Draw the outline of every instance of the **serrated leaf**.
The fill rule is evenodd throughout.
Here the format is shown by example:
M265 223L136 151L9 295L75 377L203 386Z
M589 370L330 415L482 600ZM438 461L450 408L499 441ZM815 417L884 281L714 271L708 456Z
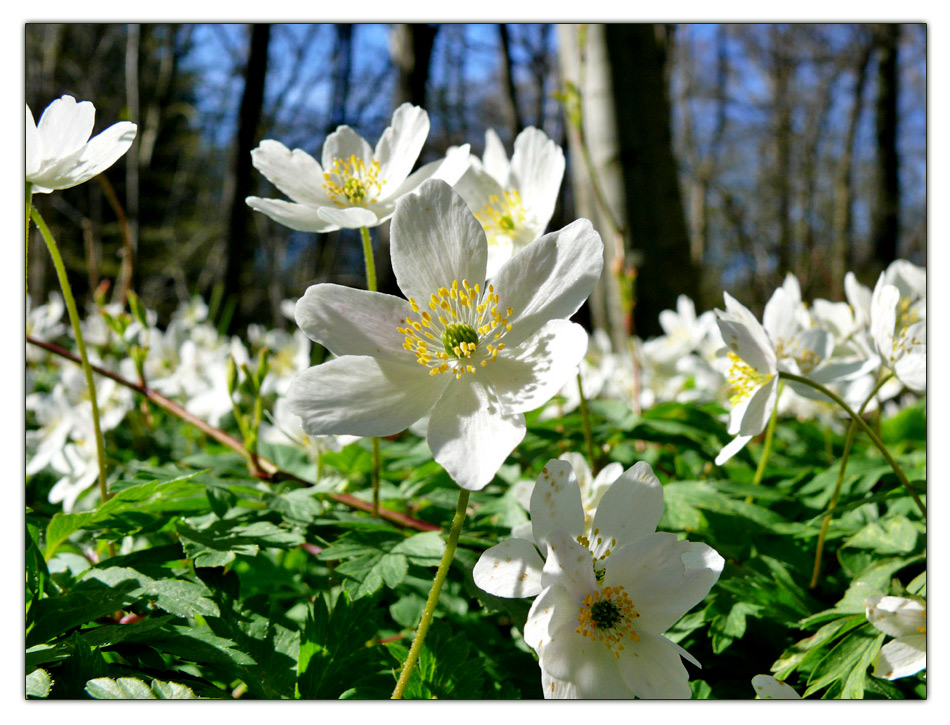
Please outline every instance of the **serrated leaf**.
M104 528L105 524L121 513L128 512L142 511L148 503L185 492L192 493L202 489L201 485L190 480L202 472L195 472L168 480L157 480L132 486L119 491L113 497L93 511L78 513L58 513L53 516L46 530L46 547L45 554L47 561L62 543L72 534L83 529Z
M145 699L155 699L155 695L147 684L138 678L130 677L124 677L116 679L101 677L90 680L86 683L85 690L89 696L95 699L134 699L138 700Z
M113 587L128 581L134 582L139 586L127 592L130 597L141 598L146 597L153 601L157 606L171 614L187 618L195 615L216 616L219 612L217 605L211 598L212 593L204 584L180 579L153 579L134 569L122 567L106 567L91 570L84 581L95 579Z
M41 698L46 698L49 694L52 685L52 681L48 673L43 669L38 668L30 672L26 677L26 688L25 693L26 697Z
M473 649L465 632L454 632L443 622L438 620L433 623L420 651L418 659L403 693L405 699L477 699L482 696L485 678L485 665L477 651ZM389 645L388 649L395 660L403 666L409 650L400 645Z
M217 521L198 529L181 520L175 525L185 551L196 567L213 567L225 565L233 561L238 554L250 556L256 556L261 547L288 548L304 543L305 539L300 533L281 528L271 522L259 520L248 522L242 520L226 519Z
M885 635L868 623L844 636L825 656L818 664L808 681L808 688L802 696L806 697L834 683L842 683L847 690L847 697L852 698L863 698L863 686L866 669L879 650ZM845 696L844 689L840 695Z
M375 602L368 597L350 602L345 594L339 594L331 613L322 597L318 596L306 619L299 650L297 686L298 697L305 699L336 699L357 685L360 677L374 673L381 668L382 653L378 646L366 644L377 635L377 612Z

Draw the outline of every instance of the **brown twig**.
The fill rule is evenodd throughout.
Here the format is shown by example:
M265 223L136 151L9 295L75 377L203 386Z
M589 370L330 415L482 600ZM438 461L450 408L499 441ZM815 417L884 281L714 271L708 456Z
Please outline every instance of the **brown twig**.
M145 397L149 401L196 427L209 437L227 447L247 457L248 453L241 442L226 432L213 426L188 411L182 406L152 389L127 379L109 370L90 364L92 371L136 392ZM311 487L312 482L281 469L268 459L256 456L257 470L252 472L255 477L269 482L288 481ZM401 526L421 531L441 531L441 527L379 506L378 516ZM321 493L336 502L372 514L374 508L372 503L347 494L335 493ZM81 362L80 358L57 345L26 335L27 342L54 354L77 363Z

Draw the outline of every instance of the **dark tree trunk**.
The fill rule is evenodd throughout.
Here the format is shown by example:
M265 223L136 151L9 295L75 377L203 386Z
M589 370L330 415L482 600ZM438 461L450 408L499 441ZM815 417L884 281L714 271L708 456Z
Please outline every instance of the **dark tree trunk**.
M775 184L779 235L777 252L778 258L778 271L781 279L788 272L793 271L793 236L792 221L790 217L792 189L791 185L792 171L791 166L792 130L791 82L794 71L790 54L787 31L772 26L772 49L773 94L776 151Z
M877 176L872 218L872 232L874 264L881 269L897 258L899 220L898 216L899 204L898 158L897 141L899 84L897 63L898 55L899 25L894 24L884 24L875 28L875 37L878 54L878 90L876 108Z
M336 42L333 61L331 110L328 127L328 133L346 122L346 106L349 95L352 66L353 24L338 24L335 26L336 32Z
M435 39L439 26L427 24L400 24L393 27L391 53L398 70L397 84L394 100L396 108L405 101L421 107L425 107L426 97L426 86L429 74L430 61Z
M512 112L513 139L525 127L519 108L517 95L512 70L512 62L510 50L511 46L507 25L498 24L500 46L502 57L501 69L504 77L504 82Z
M245 86L240 108L235 165L235 176L228 229L228 250L225 274L225 299L232 300L235 305L235 314L231 322L232 329L237 325L242 326L246 322L242 308L242 278L253 256L253 250L248 243L250 238L249 211L245 201L251 190L252 176L251 150L256 146L262 112L270 30L269 24L253 24L251 28L250 48L245 76Z
M661 310L675 307L677 295L685 294L696 300L699 289L698 269L691 260L689 240L672 145L669 91L666 81L667 38L662 25L606 25L606 41L611 70L614 103L625 189L628 240L641 256L636 285L635 330L643 338L660 332L658 320Z

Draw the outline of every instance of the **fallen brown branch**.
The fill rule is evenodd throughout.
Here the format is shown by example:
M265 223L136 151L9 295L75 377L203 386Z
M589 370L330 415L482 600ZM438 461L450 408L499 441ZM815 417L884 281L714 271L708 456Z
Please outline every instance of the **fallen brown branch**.
M140 394L150 402L194 426L216 441L248 458L254 476L267 482L289 481L312 487L312 482L279 468L272 462L258 455L252 459L240 441L189 412L184 407L152 389L127 379L109 370L92 364L92 371ZM379 507L378 516L401 526L421 531L441 531L440 527L395 511ZM374 509L372 503L347 494L335 493L322 494L339 503L372 514ZM81 359L59 346L26 335L27 342L58 356L79 364Z

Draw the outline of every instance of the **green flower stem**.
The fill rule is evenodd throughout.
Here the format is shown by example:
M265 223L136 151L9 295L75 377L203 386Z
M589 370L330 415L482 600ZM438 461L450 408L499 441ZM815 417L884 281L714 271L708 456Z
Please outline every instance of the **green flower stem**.
M762 452L753 480L753 485L760 485L770 453L776 425L778 408L778 402L784 388L784 383L780 382L777 389L775 406L774 406L768 423Z
M832 517L832 513L836 506L839 498L857 426L853 418L848 429L837 480L828 509L824 517L818 539L812 577L809 588L814 589L817 585L826 535ZM864 402L858 412L858 416L862 416L866 408L885 382L891 378L893 374L888 374L881 379Z
M780 371L780 378L806 385L821 392L838 404L848 413L856 424L860 426L880 451L895 473L901 483L915 502L924 517L926 517L926 507L912 487L906 475L873 429L856 413L850 407L844 400L833 391L820 384L806 378L786 372Z
M367 289L372 292L377 292L377 284L374 258L370 233L368 227L360 227L364 257ZM374 436L371 440L373 462L372 473L372 482L373 500L372 507L373 515L377 515L379 507L380 465L381 460L379 439Z
M61 287L76 339L81 362L90 396L98 462L100 495L103 502L108 501L104 444L100 424L97 396L93 376L80 326L80 320L63 261L54 238L38 210L34 207L31 212L31 217L43 236L53 261Z
M401 699L409 681L413 669L418 659L421 648L432 620L439 597L457 546L465 516L470 493L467 489L461 489L455 515L451 527L445 550L435 577L431 591L425 605L419 626L391 699Z
M366 227L360 227L364 257L367 286L368 290L373 292L377 291L377 284L374 257L372 249L372 244L369 229Z
M581 374L578 371L577 378L577 385L580 401L579 406L582 420L582 424L588 456L590 462L592 474L596 476L599 471L593 443L592 428L588 404L583 389Z

